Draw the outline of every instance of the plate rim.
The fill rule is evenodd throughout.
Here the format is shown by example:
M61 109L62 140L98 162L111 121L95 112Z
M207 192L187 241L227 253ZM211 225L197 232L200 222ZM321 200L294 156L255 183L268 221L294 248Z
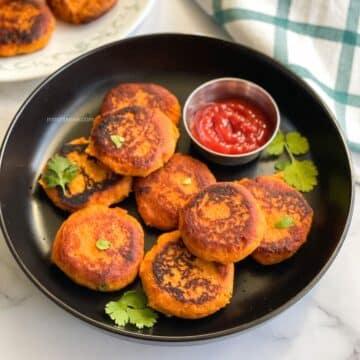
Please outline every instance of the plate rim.
M29 72L25 75L20 74L20 76L6 76L2 76L0 71L0 83L8 83L6 82L15 83L25 81L33 80L49 76L55 72L60 69L65 65L81 56L99 48L105 45L125 39L135 31L137 27L141 25L144 20L151 10L156 0L142 0L146 2L143 7L138 11L137 16L134 20L125 30L122 34L119 34L119 39L103 43L96 47L85 52L81 52L72 59L68 59L60 65L50 65L47 70L43 68L43 70L35 74ZM31 53L24 55L32 55ZM10 74L14 74L13 70ZM2 59L0 56L0 60Z
M185 38L219 42L224 45L241 47L243 51L249 52L267 62L288 76L313 97L324 110L337 130L344 148L348 163L350 175L350 200L346 222L340 238L333 252L324 265L305 287L300 290L297 294L280 306L268 313L250 322L223 330L198 335L168 336L137 333L95 320L74 309L53 294L43 285L36 278L28 267L24 264L15 247L7 231L2 207L0 201L0 227L9 250L22 270L38 289L56 304L80 320L116 335L122 335L140 341L146 340L146 344L150 341L170 342L174 343L205 340L242 333L246 330L253 329L279 314L297 302L313 288L327 271L341 249L347 235L353 214L355 191L354 171L350 151L343 132L333 113L311 86L298 76L279 62L269 56L249 47L230 41L209 36L169 32L171 33L163 33L140 35L108 43L84 53L63 65L37 85L20 107L11 121L5 133L0 149L0 180L4 176L2 169L5 151L13 129L24 110L37 93L57 76L71 66L96 53L112 47L120 46L124 43L140 40L151 41L154 37L161 38L178 38Z

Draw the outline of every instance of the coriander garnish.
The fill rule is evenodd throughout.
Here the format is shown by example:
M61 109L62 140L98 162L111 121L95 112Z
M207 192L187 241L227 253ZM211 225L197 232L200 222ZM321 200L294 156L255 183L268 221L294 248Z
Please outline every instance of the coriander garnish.
M294 225L294 221L292 217L288 215L284 215L279 221L274 224L275 227L281 229L283 229L291 227Z
M69 161L69 159L65 157L56 154L48 161L47 165L47 169L43 175L43 179L46 185L51 188L53 187L60 186L62 190L65 195L67 194L66 188L66 184L70 182L77 176L79 169L77 165Z
M98 239L96 243L96 247L100 250L106 250L110 248L111 246L111 242L105 239Z
M119 149L121 148L125 140L126 139L122 136L116 135L111 135L110 137L111 141L115 144L116 148Z
M283 132L279 130L275 137L266 149L267 153L271 155L278 155L282 154L284 150L285 138Z
M296 155L300 155L305 154L309 151L310 147L309 148L309 143L306 137L302 136L300 133L296 132L292 131L294 132L288 132L286 135L286 143L290 150L292 154Z
M277 156L282 154L285 152L290 160L279 159L275 163L275 169L279 171L283 171L284 180L290 185L303 192L311 191L317 183L318 171L316 165L310 160L297 160L294 155L305 155L309 150L309 143L306 137L297 132L290 132L285 135L280 130L274 139L267 149L268 154Z
M119 326L124 326L128 323L135 325L137 328L141 329L144 327L152 327L156 323L158 316L153 310L147 307L147 300L145 294L141 291L126 291L119 300L110 302L106 304L105 309L106 314L108 314L111 319L114 320L115 324Z

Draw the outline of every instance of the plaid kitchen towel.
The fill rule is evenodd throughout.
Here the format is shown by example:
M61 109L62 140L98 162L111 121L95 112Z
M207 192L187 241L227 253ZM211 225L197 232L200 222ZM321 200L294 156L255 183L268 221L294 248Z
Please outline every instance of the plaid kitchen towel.
M280 61L310 84L320 95L335 114L347 137L351 150L360 151L360 25L359 21L360 7L360 0L205 0L196 0L198 4L220 24L225 28L235 41L258 50Z

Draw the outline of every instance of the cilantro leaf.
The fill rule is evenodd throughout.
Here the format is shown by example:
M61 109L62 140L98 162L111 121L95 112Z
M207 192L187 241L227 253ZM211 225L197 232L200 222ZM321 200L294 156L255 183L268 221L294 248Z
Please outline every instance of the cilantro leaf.
M77 176L78 172L78 167L77 165L72 163L72 164L67 167L64 171L64 178L69 179L69 182L75 178Z
M279 155L283 153L285 144L285 138L283 132L279 130L279 131L275 137L266 149L267 153L271 155Z
M287 160L278 159L275 163L274 166L276 170L280 171L284 170L287 166L291 164L291 162Z
M131 307L135 309L142 309L146 307L147 301L145 294L141 291L126 291L120 300L125 306L127 306Z
M115 324L119 326L123 326L130 321L129 320L129 316L127 312L126 305L125 305L119 301L112 301L108 303L107 303L105 307L105 311L115 323Z
M98 239L96 243L96 247L100 250L106 250L110 248L111 246L111 242L105 239Z
M117 149L120 149L122 146L125 140L125 138L121 136L117 135L111 135L110 138L111 140L114 144Z
M43 175L43 178L47 186L51 188L54 187L56 187L58 184L58 176L56 172L48 168Z
M70 182L77 176L79 169L77 165L73 163L67 158L56 154L49 160L47 164L47 168L43 176L44 181L48 187L52 188L53 187L60 186L62 189L64 194L66 194L66 185Z
M192 179L189 177L188 177L184 179L183 182L184 185L190 185L192 183Z
M278 159L274 164L275 169L283 172L283 179L290 185L302 192L311 191L317 183L318 171L315 164L310 160L301 161L296 159L294 155L302 155L307 153L310 149L309 143L306 137L302 136L300 133L295 131L289 132L285 135L280 131L279 131L272 143L267 147L267 152L272 155L281 155L285 150L289 160L282 159Z
M141 329L144 327L151 327L156 323L158 316L153 310L149 308L139 309L132 309L130 307L127 311L129 318L129 322L137 327L137 328Z
M299 133L294 131L295 132L290 132L286 134L286 142L292 154L296 155L300 155L305 154L309 151L309 143L307 139Z
M70 165L72 165L68 158L55 154L48 162L48 168L51 169L57 173L61 173L65 171Z
M291 164L284 169L284 178L286 182L294 187L300 191L304 192L311 191L317 183L317 179L318 171L314 163L310 160L299 161L294 159Z
M134 324L137 328L141 329L145 327L152 327L156 323L158 316L153 310L147 307L147 300L144 292L140 291L126 291L118 301L113 301L108 303L105 307L105 311L115 323L119 326L124 326L128 323Z
M292 217L288 215L284 215L279 221L274 224L275 227L281 229L288 228L294 225L294 221Z

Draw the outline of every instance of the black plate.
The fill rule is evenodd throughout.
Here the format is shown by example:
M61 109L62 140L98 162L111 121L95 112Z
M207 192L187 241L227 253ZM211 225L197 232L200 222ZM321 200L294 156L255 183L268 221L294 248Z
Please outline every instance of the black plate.
M296 301L310 289L325 271L334 258L345 236L352 210L353 186L348 151L334 119L311 89L294 75L273 60L245 47L216 39L195 36L166 34L132 38L108 45L91 52L63 67L39 86L20 109L11 125L2 147L0 176L1 224L6 240L14 256L24 271L37 286L55 302L76 316L97 326L116 333L151 340L181 341L209 338L240 331L260 323L278 313ZM109 294L97 293L76 285L49 262L48 256L55 233L67 215L54 207L36 184L40 170L48 159L63 143L81 135L88 136L92 117L96 114L105 92L117 83L135 81L159 83L175 93L182 104L195 87L208 80L225 76L245 78L263 86L277 101L281 114L282 126L285 130L297 129L309 138L312 150L311 156L319 168L320 176L316 190L306 195L315 212L314 222L308 241L292 259L276 266L263 267L248 259L237 264L233 299L226 308L205 319L193 321L162 317L151 330L138 330L130 326L123 329L116 328L103 311L106 302L117 298L121 292ZM210 165L219 181L273 173L273 161L262 159L246 166L230 168ZM182 128L178 150L198 157ZM151 247L159 233L146 227L146 250ZM138 218L132 197L121 204Z

